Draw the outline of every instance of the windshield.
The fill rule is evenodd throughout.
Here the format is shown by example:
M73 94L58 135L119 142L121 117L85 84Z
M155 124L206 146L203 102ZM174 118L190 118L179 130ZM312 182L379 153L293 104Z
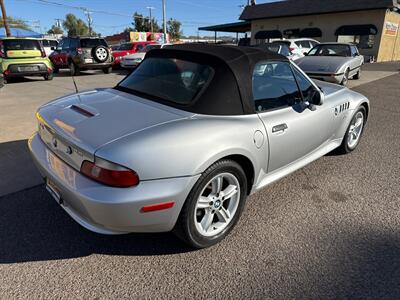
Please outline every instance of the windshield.
M350 47L347 45L336 44L328 45L324 44L326 45L318 45L313 48L309 51L308 56L341 56L346 57L351 56L350 51Z
M148 45L139 51L137 52L142 53L146 53L151 50L154 49L160 49L161 47L161 45L160 45L154 44L156 45Z
M123 51L132 50L133 46L132 44L128 43L124 44L123 44L119 46L118 50Z
M120 83L117 87L127 92L135 93L146 96L153 97L178 104L189 104L204 87L214 73L210 66L172 58L159 58L151 57L143 61L135 71Z
M96 47L100 45L107 47L109 47L104 39L81 39L80 42L82 48L91 48Z
M11 39L9 40L3 40L4 50L6 52L12 50L16 51L19 50L41 50L40 45L38 40L17 39Z

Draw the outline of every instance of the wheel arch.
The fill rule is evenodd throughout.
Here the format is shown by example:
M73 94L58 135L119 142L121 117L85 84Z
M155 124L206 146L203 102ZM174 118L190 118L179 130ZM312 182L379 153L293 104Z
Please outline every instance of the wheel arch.
M366 102L364 102L360 104L360 107L364 107L366 111L366 120L368 120L370 109L369 104Z
M248 185L247 186L247 195L249 195L252 189L254 183L255 173L255 169L253 163L247 156L240 154L233 154L222 157L211 164L210 165L210 166L214 164L219 161L227 159L232 160L239 164L243 169L245 173L247 180Z

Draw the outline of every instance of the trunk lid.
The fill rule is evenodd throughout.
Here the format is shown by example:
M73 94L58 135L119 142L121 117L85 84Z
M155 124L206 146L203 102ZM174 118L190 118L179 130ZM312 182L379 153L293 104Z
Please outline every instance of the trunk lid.
M84 92L68 96L52 102L40 108L39 113L40 117L43 121L51 130L53 135L59 137L68 144L72 144L85 152L92 154L99 148L104 145L119 139L125 136L147 128L189 117L190 113L183 112L136 96L112 89L107 89Z

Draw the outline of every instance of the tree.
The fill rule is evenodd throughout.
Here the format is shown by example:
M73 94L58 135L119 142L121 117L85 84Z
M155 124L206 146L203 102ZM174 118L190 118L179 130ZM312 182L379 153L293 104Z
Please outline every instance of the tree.
M9 16L7 16L7 22L10 28L18 28L27 30L31 30L30 26L23 20ZM4 27L4 22L2 18L0 18L0 27Z
M52 25L52 26L48 31L47 33L50 34L63 34L63 30L59 27L55 25Z
M69 37L70 36L85 36L89 34L89 29L85 22L81 19L78 19L75 15L70 13L66 15L65 21L63 22L63 26L66 31L67 31Z
M134 26L134 30L138 32L149 32L151 31L150 18L142 15L137 12L135 12L133 16L134 23L133 21L132 25ZM159 32L161 29L156 20L153 16L152 18L153 30L153 32Z
M167 23L167 29L170 35L170 38L173 40L179 40L183 33L181 29L181 25L183 25L178 20L174 19L171 18Z

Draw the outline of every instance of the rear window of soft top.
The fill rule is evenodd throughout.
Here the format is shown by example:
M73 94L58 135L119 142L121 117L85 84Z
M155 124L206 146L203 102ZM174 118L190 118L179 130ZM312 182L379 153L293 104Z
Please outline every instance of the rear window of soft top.
M135 71L125 78L116 88L128 92L146 97L159 99L181 105L189 105L204 88L213 75L214 71L210 66L189 61L172 58L166 58L152 57L144 60Z

